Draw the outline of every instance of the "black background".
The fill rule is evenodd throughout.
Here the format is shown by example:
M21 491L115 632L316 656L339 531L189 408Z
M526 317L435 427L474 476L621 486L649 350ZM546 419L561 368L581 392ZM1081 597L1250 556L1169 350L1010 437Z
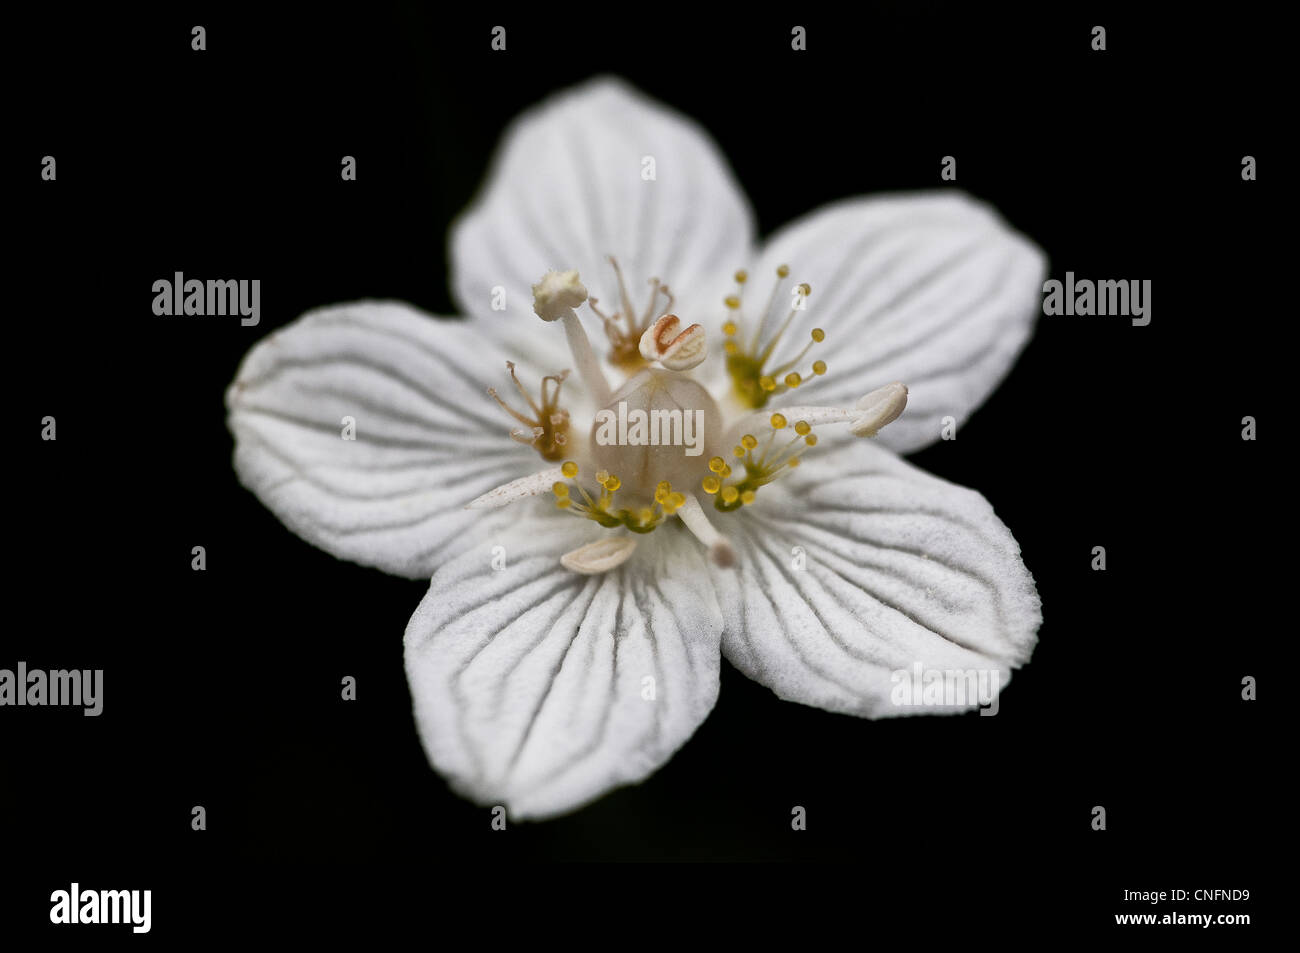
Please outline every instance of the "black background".
M376 6L253 14L179 4L155 14L27 15L11 27L17 131L4 153L13 213L7 351L9 613L0 666L104 668L106 710L4 709L3 839L25 863L11 924L45 922L49 891L70 883L154 888L155 935L206 909L189 887L206 877L279 878L279 870L326 871L341 884L417 870L435 878L468 864L542 860L832 860L849 862L865 896L885 883L918 908L973 896L1007 926L1048 913L1073 932L1152 908L1119 902L1120 890L1247 886L1263 902L1283 749L1270 737L1282 690L1277 643L1292 636L1267 606L1281 582L1282 481L1264 458L1284 428L1267 363L1278 358L1283 243L1269 226L1280 216L1284 116L1267 23L1143 20L1109 9L995 18L926 5L854 13L719 14L633 6L512 13ZM940 157L956 155L960 187L990 202L1049 253L1051 275L1152 280L1152 324L1138 329L1123 318L1047 317L1001 388L958 434L912 458L920 467L983 492L1017 537L1045 602L1040 647L1003 696L1000 716L866 722L785 703L725 665L718 707L685 748L654 776L563 819L492 832L487 812L451 795L418 746L402 664L402 632L425 586L338 561L296 538L235 481L222 393L251 344L312 306L376 295L453 315L446 264L446 226L474 195L504 124L547 92L608 70L696 118L714 134L755 207L762 235L826 201L869 192L937 187ZM262 279L262 322L153 316L151 283L173 273ZM339 181L343 154L358 157L358 182ZM1260 442L1239 439L1245 414L1260 419ZM792 24L808 27L808 51L790 51ZM358 702L340 701L341 676L358 678ZM1108 27L1108 50L1089 50L1093 23ZM1242 676L1259 678L1260 700L1240 700ZM508 27L508 52L488 49L495 24ZM808 831L789 830L793 804L808 808ZM1241 181L1244 154L1259 159L1260 181ZM190 50L191 25L207 27L207 52ZM44 415L58 418L57 442L38 439ZM207 807L208 831L190 830L192 805ZM208 571L190 571L193 545L207 547ZM1109 830L1090 830L1092 806L1106 806ZM38 177L45 154L57 156L57 182ZM1090 571L1094 545L1107 547L1108 571Z

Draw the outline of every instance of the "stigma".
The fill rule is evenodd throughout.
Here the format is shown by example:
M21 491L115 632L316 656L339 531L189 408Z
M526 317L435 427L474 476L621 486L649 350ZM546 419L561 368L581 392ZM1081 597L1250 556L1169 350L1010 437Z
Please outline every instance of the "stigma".
M764 407L771 397L798 388L807 377L825 375L828 365L822 360L816 360L803 372L797 370L811 348L825 340L825 332L820 328L811 329L808 342L792 359L778 363L773 362L774 351L798 314L804 310L812 289L807 283L798 284L791 292L791 306L784 319L769 334L768 325L773 321L784 280L789 276L789 267L783 264L776 269L777 280L764 308L756 320L745 316L743 297L749 274L743 270L735 272L736 292L723 300L730 314L723 326L726 367L736 395L743 404L756 409Z

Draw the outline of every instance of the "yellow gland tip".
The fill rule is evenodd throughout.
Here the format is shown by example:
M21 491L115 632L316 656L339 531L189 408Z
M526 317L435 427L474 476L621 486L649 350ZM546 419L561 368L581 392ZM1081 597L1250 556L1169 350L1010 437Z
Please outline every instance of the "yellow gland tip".
M743 447L748 450L751 450L757 447L758 442L756 437L751 434L745 434L742 438L741 442Z
M735 272L734 279L739 284L744 284L746 281L748 276L746 270L739 270Z
M794 428L797 434L804 436L810 433L811 429L810 425L804 419L796 422Z
M719 473L726 468L726 463L721 457L715 456L709 460L708 466L711 471L715 473Z
M805 442L807 446L814 446L817 444L818 438L815 434L810 434L805 437Z
M724 315L725 340L724 345L726 370L731 379L734 395L743 404L755 410L766 407L772 396L794 389L811 380L812 374L826 374L826 362L817 362L812 370L794 371L813 345L826 339L822 328L812 329L812 340L788 360L775 358L779 343L790 328L798 312L805 309L803 300L811 295L811 286L807 281L794 285L795 302L787 317L772 331L767 326L770 314L765 314L750 339L742 340L743 309L732 315ZM769 312L780 295L784 280L792 273L789 264L781 263L776 269L778 279L768 306ZM740 290L725 300L729 308L739 306Z
M792 469L798 467L800 463L800 457L792 457L787 461L786 465Z
M726 486L721 491L721 497L725 503L731 504L735 502L739 495L739 492L735 486Z
M736 446L733 450L734 455L738 458L741 458L745 456L746 452L745 448L741 446Z
M756 491L749 489L741 493L740 496L741 502L746 505L752 504L756 497Z
M740 306L740 298L735 295L730 295L724 298L724 303L729 310L737 310Z
M774 413L770 419L770 424L774 430L779 430L784 428L787 424L786 418L781 413Z
M692 500L689 494L673 490L671 481L660 480L654 490L654 503L649 505L639 504L631 508L620 508L614 501L616 492L623 488L622 480L616 475L602 468L592 474L603 490L598 494L590 494L580 481L573 484L557 481L550 485L557 508L593 521L608 529L623 527L637 534L651 533L670 516L678 515ZM574 461L567 461L560 468L562 473L571 478L577 475L580 466ZM721 489L722 480L719 476L705 477L705 487L712 485L714 495ZM723 477L731 470L720 457L713 457L710 461L721 464ZM576 493L581 493L581 500L575 498Z
M721 485L718 478L711 476L703 479L702 484L702 488L710 495L718 493Z

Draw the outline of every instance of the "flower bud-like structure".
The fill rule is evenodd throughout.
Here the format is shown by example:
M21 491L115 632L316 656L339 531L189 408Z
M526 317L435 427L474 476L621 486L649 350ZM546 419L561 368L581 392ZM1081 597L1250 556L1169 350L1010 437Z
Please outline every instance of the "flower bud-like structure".
M656 320L654 324L644 332L639 343L639 352L648 361L659 361L663 366L672 370L687 370L701 364L708 355L705 330L700 324L693 324L683 330L679 318L672 314L665 314Z

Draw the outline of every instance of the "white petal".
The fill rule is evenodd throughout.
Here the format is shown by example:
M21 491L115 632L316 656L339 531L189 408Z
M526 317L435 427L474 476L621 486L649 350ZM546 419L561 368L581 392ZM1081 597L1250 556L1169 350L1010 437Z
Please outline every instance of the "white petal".
M760 283L782 263L790 265L790 285L809 282L812 293L776 355L791 354L806 343L809 329L818 325L826 331L826 344L813 347L805 362L824 357L830 369L824 377L806 377L797 395L799 402L850 407L861 394L892 381L901 381L910 390L906 413L881 433L878 440L899 452L911 452L940 439L944 416L963 422L1000 382L1027 341L1039 312L1046 259L1040 249L1007 227L992 210L958 192L853 199L827 206L783 228L768 242L750 281Z
M490 382L507 395L506 357L463 322L435 318L398 302L360 302L314 310L259 342L245 358L227 394L228 422L235 439L235 465L241 481L296 533L333 555L401 575L427 578L445 554L443 549L480 515L462 509L474 496L540 468L537 452L508 438L514 422L485 393ZM344 417L355 420L355 440L343 440ZM539 377L521 366L520 375L535 386Z
M660 766L689 738L714 705L718 691L720 617L698 545L675 525L641 537L634 559L603 575L578 575L561 567L558 556L580 539L559 525L574 524L591 539L592 524L569 516L508 519L497 513L475 547L440 568L406 632L406 666L419 730L428 758L459 793L484 805L504 805L513 818L540 818L571 811L617 786L641 781ZM496 546L505 568L491 568Z
M502 337L547 331L533 312L532 286L550 269L574 269L606 315L622 309L609 256L618 258L638 317L649 299L649 279L655 276L668 284L677 298L675 309L688 325L699 314L716 314L733 272L753 254L753 213L714 142L694 123L615 79L601 78L558 94L524 113L508 129L484 192L452 228L453 287L464 310ZM578 309L599 352L604 350L605 334L591 310ZM506 289L506 311L490 311L493 287ZM543 346L561 348L563 336L552 332ZM654 179L643 179L647 159L653 159Z
M1031 654L1041 620L1040 599L1013 537L982 496L924 473L870 441L855 441L811 454L796 474L760 492L757 504L742 511L729 530L740 554L736 568L713 572L726 625L723 653L734 665L787 700L870 718L954 710L899 707L891 698L892 674L920 664L926 669L997 671L1002 685Z

